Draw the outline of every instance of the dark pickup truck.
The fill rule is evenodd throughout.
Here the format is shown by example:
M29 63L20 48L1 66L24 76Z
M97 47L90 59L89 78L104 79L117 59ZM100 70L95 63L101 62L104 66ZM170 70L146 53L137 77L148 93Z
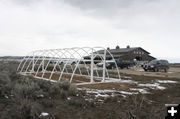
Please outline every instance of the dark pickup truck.
M132 62L126 62L122 60L116 59L115 62L113 61L115 60L112 60L106 61L106 68L108 69L112 69L116 68L116 67L115 63L116 61L117 66L121 68L121 69L126 68L128 68L134 65L134 63ZM103 64L104 63L98 63L97 66L101 67Z

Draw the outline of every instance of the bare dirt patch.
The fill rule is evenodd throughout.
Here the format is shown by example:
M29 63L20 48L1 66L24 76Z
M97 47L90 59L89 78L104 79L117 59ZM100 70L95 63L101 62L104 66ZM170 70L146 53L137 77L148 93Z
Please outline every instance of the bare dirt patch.
M158 72L146 72L140 67L133 67L130 69L122 69L121 68L120 73L126 74L141 75L145 76L158 77L173 78L180 78L180 68L172 67L170 67L169 71L167 73L162 71Z

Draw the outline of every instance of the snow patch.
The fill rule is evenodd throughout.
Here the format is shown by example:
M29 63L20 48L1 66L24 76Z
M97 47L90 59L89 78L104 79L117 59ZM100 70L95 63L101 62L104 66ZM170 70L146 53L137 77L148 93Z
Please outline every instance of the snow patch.
M157 82L162 83L177 83L177 81L165 80L157 80Z
M135 91L137 91L143 94L148 94L150 92L148 92L144 89L131 88L130 89L130 90Z
M50 114L46 112L42 112L40 115L41 118L43 116L44 117L49 115Z
M101 94L99 93L95 95L96 99L98 97L109 97L111 95L105 94Z
M130 92L124 91L120 91L118 92L122 94L128 95L139 94L136 92Z
M137 84L140 86L148 87L152 89L158 89L162 90L166 89L166 88L162 86L161 87L159 83L156 83L152 84Z
M43 98L45 96L42 94L36 96L39 98Z
M92 89L86 89L86 92L89 93L109 93L116 92L116 90L110 90L106 89L102 90Z

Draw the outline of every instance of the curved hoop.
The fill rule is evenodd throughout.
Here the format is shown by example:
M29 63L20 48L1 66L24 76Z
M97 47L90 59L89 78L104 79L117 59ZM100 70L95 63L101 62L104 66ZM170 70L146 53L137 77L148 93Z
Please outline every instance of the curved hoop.
M121 79L118 67L114 57L113 56L110 51L102 47L92 47L94 48L88 47L74 47L72 48L55 49L43 50L38 50L30 53L22 59L17 69L17 71L21 74L31 74L35 72L35 77L44 79L53 80L53 75L55 72L57 76L59 74L58 81L61 81L62 77L63 74L68 75L66 74L71 75L69 81L72 82L74 76L76 75L80 77L84 76L90 78L91 84L93 81L94 83L93 77L97 78L96 83L98 79L102 81L100 82L105 82L106 80L110 81L112 79L116 79L110 75L111 72L107 69L106 64L106 55L108 54L111 58L114 63L116 68L113 72L116 72L117 74L118 79L121 80ZM102 62L102 68L97 66L96 62ZM73 66L71 65L72 63L70 62L74 62L77 63ZM60 64L58 64L62 62L65 63L63 66ZM35 71L34 67L38 65L37 69ZM49 77L47 77L46 73L50 73ZM41 77L37 74L42 73ZM103 50L103 53L98 52ZM90 73L88 68L90 68L91 73ZM55 62L51 64L50 66L50 62ZM88 55L89 58L85 59ZM99 57L96 60L95 57ZM76 70L80 70L77 73ZM102 76L101 74L100 76L101 72L102 70ZM29 67L32 65L32 68ZM60 67L58 69L57 65L58 66ZM41 69L40 69L42 66L42 72ZM95 74L93 73L95 70ZM51 66L51 68L47 68L50 67ZM95 68L93 67L96 66Z

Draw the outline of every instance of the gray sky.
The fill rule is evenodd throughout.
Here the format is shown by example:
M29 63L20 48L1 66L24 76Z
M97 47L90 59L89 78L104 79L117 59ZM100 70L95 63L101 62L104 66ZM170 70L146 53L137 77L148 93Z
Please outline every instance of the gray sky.
M180 62L180 0L0 0L0 55L25 55L29 52L34 50L41 49L64 48L69 47L98 46L114 48L117 44L121 47L126 47L128 44L132 47L141 47L150 52L152 56L159 58L167 58L172 62Z

